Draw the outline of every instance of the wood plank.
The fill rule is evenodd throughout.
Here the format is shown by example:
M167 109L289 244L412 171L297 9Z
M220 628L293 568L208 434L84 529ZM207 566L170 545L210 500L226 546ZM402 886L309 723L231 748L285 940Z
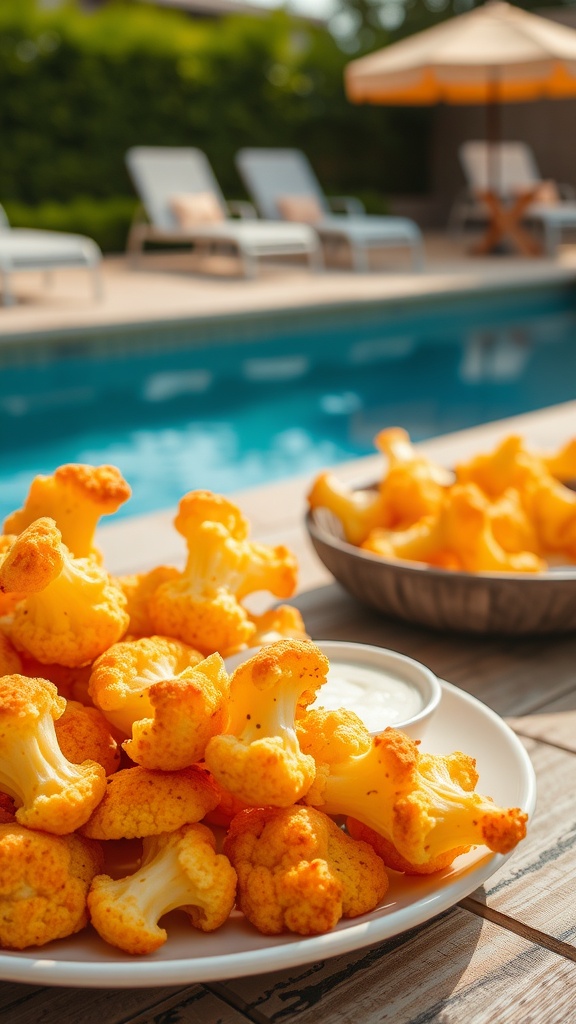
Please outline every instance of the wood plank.
M191 1024L246 1024L246 1017L203 986L197 985L185 988L170 988L90 990L89 996L85 990L74 988L34 988L24 985L2 985L0 989L0 1008L3 1020L13 1024L77 1024L81 1020L83 1024L174 1024L181 1021Z
M502 928L456 908L421 929L359 952L272 974L232 980L223 985L210 985L219 994L231 995L251 1020L272 1024L296 1021L300 1024L380 1024L387 1021L397 1024L491 1024L520 1024L564 1024L573 1018L573 986L576 979L576 966L566 959Z
M572 781L576 776L576 756L554 746L527 740L526 745L537 775L537 808L529 827L528 835L502 868L468 898L466 905L481 914L484 906L519 923L533 934L540 932L565 945L567 955L576 956L576 904L574 900L576 876L576 793Z
M534 738L576 753L576 695L573 688L555 701L547 702L544 710L540 713L534 713L507 719L508 724L521 736Z

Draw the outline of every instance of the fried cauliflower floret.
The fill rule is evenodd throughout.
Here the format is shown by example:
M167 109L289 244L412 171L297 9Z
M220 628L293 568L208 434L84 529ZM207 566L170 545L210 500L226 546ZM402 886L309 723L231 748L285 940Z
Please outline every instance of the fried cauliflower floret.
M340 481L333 472L325 471L316 478L308 495L310 509L327 508L340 520L346 541L360 547L375 530L389 530L406 529L423 517L437 514L443 501L446 489L453 482L453 475L415 450L406 431L398 426L380 431L374 439L375 446L386 456L386 469L377 488L350 488Z
M301 750L313 756L316 762L323 764L337 763L346 759L367 752L371 745L371 736L364 723L356 713L346 708L330 710L320 707L306 710L295 726Z
M34 832L17 824L0 824L0 947L19 950L34 946L41 946L53 940L69 936L84 928L88 922L87 895L92 879L103 868L103 855L99 845L76 835L56 836L41 832Z
M99 710L93 707L88 707L77 701L67 700L64 712L55 722L55 729L59 747L67 760L78 765L88 760L95 761L104 768L106 776L113 774L120 766L120 753L118 743L110 731L107 720Z
M527 816L520 808L500 808L490 798L474 792L478 777L473 759L460 751L445 756L419 753L417 745L401 731L389 727L372 740L369 750L337 762L319 762L316 778L304 801L332 815L344 815L357 819L386 839L415 872L427 873L438 858L447 855L447 863L474 845L485 845L494 852L507 853L525 836ZM314 743L314 734L309 734L311 748Z
M132 839L174 831L183 825L198 822L219 804L220 796L207 772L198 765L175 772L149 770L140 766L121 769L109 778L104 796L92 815L80 830L83 835L98 840Z
M91 669L91 663L85 666L71 667L55 664L42 663L25 652L20 652L22 664L22 674L33 677L40 677L48 679L56 685L59 695L76 702L91 706L92 702L88 692L88 685Z
M0 676L18 673L22 673L22 660L7 636L0 631Z
M95 662L90 679L89 690L94 702L114 725L129 737L121 746L133 761L150 769L177 770L202 760L208 740L223 729L226 721L229 678L220 654L215 653L204 659L199 652L179 641L162 637L149 637L114 645Z
M56 687L47 680L14 674L0 678L0 789L16 800L16 820L27 827L61 835L73 832L85 822L104 795L106 784L104 767L89 759L80 765L71 763L62 753L57 740L54 722L65 712L66 700L58 696Z
M297 608L286 604L282 604L259 615L250 616L256 627L256 631L251 641L253 646L258 646L281 639L290 638L305 640L309 638L301 613Z
M287 808L251 808L242 812L233 819L223 847L238 875L237 906L257 929L265 934L276 935L288 930L303 935L321 934L332 929L342 917L351 918L373 910L388 890L388 879L383 862L368 844L357 841L348 836L326 815L310 807L295 806Z
M215 736L208 743L205 755L206 766L223 787L248 805L288 806L301 798L314 780L315 766L313 757L303 754L299 746L295 727L296 715L313 701L317 690L326 680L328 660L316 646L309 641L281 640L264 646L257 654L237 667L230 681L229 719L224 734Z
M117 880L102 874L94 878L87 898L92 925L105 941L131 954L139 955L153 952L167 941L168 932L157 923L169 911L179 908L186 913L192 926L204 932L213 931L226 922L234 906L236 889L236 874L226 855L215 853L215 839L210 829L201 824L190 824L172 832L144 839L142 864L134 874Z
M566 442L555 452L542 452L536 453L544 464L548 472L554 477L562 482L571 482L576 481L576 436Z
M353 838L367 842L382 859L387 868L409 875L417 876L433 874L448 869L458 855L468 852L469 846L449 850L430 859L426 863L415 865L401 855L393 844L383 836L356 819L347 816L346 821L346 829Z
M0 791L0 824L5 824L13 822L16 822L16 806L14 800L7 794Z
M133 722L151 716L150 688L162 682L173 680L203 660L203 655L192 647L172 638L156 636L125 640L112 645L94 661L91 671L88 686L90 697L116 728L126 736L130 736Z
M91 559L73 558L62 541L60 532L51 518L43 518L35 521L20 534L0 566L0 590L19 590L27 594L14 610L10 633L14 644L42 663L56 663L70 667L87 665L123 635L128 624L128 616L125 611L126 598L104 570Z
M268 591L278 598L287 598L295 591L297 566L293 554L283 545L272 547L247 540L247 522L237 508L225 499L206 491L192 491L182 498L175 521L176 527L186 540L188 555L184 571L176 578L162 583L151 596L148 607L155 633L177 637L206 654L236 650L249 645L256 630L241 602L246 596L257 591Z
M130 636L135 638L153 635L155 631L149 613L148 607L150 598L160 584L178 577L180 573L176 567L162 565L158 566L147 572L114 577L115 582L121 589L127 600L126 610L129 616L129 623L126 631Z
M94 533L101 517L115 512L131 495L131 489L116 467L108 465L94 466L83 464L68 464L58 467L52 476L37 475L33 480L23 508L15 511L7 517L4 523L4 532L19 534L39 518L48 517L55 521L62 535L63 542L75 558L95 556L100 560L100 554L94 543Z
M570 559L576 559L576 493L551 476L544 475L533 481L525 490L524 502L527 507L541 546L546 552L563 553Z
M385 513L385 524L395 529L408 527L424 516L434 515L442 505L446 490L453 481L453 475L447 470L416 451L407 432L401 428L396 427L379 431L373 442L388 459L388 469L380 485L380 494Z
M383 501L379 491L367 488L352 489L345 484L332 471L323 471L315 479L307 497L310 509L326 508L334 514L341 523L345 539L351 544L360 545L373 529L387 522Z
M444 532L447 546L457 554L465 570L472 571L483 571L533 573L541 571L546 567L544 561L531 550L505 550L496 538L489 504L479 489L473 484L468 485L455 485L452 489L444 511Z
M424 517L405 530L373 530L361 548L386 558L419 561L472 572L500 572L537 573L546 567L542 558L530 550L518 550L521 534L519 517L514 524L511 518L509 493L507 491L508 509L502 496L495 509L475 483L455 484L446 495L442 506L436 515ZM509 550L505 549L497 538L497 531L502 537L507 524Z
M527 451L520 436L512 434L503 438L491 453L479 453L466 462L458 464L455 469L457 481L461 483L475 483L488 498L494 499L499 497L510 488L523 490L526 484L546 470L542 461Z
M13 611L16 605L25 595L14 591L8 592L2 592L0 589L0 617L9 616ZM1 565L5 558L16 539L16 535L10 534L4 534L0 536L0 563Z

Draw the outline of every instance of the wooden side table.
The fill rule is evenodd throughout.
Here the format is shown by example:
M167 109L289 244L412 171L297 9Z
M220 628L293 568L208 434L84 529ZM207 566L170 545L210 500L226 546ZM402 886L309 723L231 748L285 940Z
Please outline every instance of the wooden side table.
M502 241L511 244L515 251L528 256L542 255L542 247L524 227L521 222L526 210L534 200L538 191L538 186L517 193L513 198L504 197L492 191L476 192L477 198L484 202L488 208L489 220L486 232L478 244L471 251L478 256L492 253Z

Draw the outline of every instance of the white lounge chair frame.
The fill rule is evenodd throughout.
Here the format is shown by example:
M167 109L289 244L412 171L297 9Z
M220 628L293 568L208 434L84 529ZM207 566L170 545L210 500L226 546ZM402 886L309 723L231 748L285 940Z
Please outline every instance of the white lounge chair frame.
M140 146L129 149L126 155L127 168L142 205L129 234L127 249L134 265L138 265L146 242L190 244L201 261L198 269L206 269L202 257L224 248L232 248L240 260L245 277L255 277L259 260L268 257L286 257L303 256L315 270L322 269L322 253L315 231L304 225L268 223L259 220L252 205L245 202L226 202L206 156L201 150L189 147L153 147ZM176 194L207 193L213 194L222 209L223 221L213 223L203 223L184 229L179 225L171 206L171 198ZM232 212L240 213L240 219L232 219Z
M450 212L448 225L451 232L462 232L468 223L485 221L488 215L486 205L477 196L495 186L490 180L489 146L496 147L492 154L493 166L496 172L496 185L498 193L503 199L513 199L520 191L535 188L544 182L531 147L522 141L506 141L491 143L485 140L469 140L459 146L458 155L467 186L456 199ZM564 229L576 229L576 190L566 183L555 182L561 201L553 205L535 202L527 206L524 220L538 222L543 230L546 253L551 257L555 255Z
M366 214L360 201L354 197L343 196L331 198L326 197L305 154L298 149L266 148L243 148L236 155L237 167L249 194L253 200L260 215L269 219L282 219L277 201L283 196L315 197L323 212L322 218L312 224L325 247L344 244L349 247L353 268L358 271L369 270L369 254L371 250L393 247L409 248L414 269L422 270L424 265L424 248L422 234L416 223L408 218Z
M16 301L11 285L11 273L18 271L45 271L48 280L53 269L76 267L86 267L91 274L95 299L101 299L102 289L99 269L102 253L97 244L88 237L71 233L11 227L4 209L0 205L0 304L4 306L13 305Z

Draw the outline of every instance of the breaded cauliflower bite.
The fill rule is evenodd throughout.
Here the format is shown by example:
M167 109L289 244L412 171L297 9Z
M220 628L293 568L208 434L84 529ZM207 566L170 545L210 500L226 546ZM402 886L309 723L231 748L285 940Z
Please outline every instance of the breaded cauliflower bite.
M100 554L94 543L94 534L101 516L114 513L131 495L131 489L117 468L110 465L67 464L59 467L51 476L38 475L34 478L23 508L15 511L7 517L4 523L4 532L19 534L38 518L49 517L55 521L62 535L63 541L75 558L94 557L100 558Z
M118 742L110 731L107 720L97 708L86 706L77 701L67 700L64 712L55 722L56 737L61 751L70 762L80 764L88 760L95 761L104 768L106 776L113 774L120 766L120 752Z
M29 830L18 824L0 824L0 947L17 950L44 945L52 940L64 938L81 930L88 923L87 892L94 876L102 870L104 857L100 845L76 835L57 836Z
M60 835L73 832L88 819L106 791L106 779L104 767L89 759L80 765L69 762L59 747L54 722L64 713L66 700L58 695L55 685L46 680L14 674L0 678L0 789L15 800L17 822L28 827Z
M330 815L344 815L359 821L385 839L414 874L425 874L444 868L473 845L485 845L494 852L507 853L526 835L527 814L518 808L500 808L488 797L475 792L478 776L473 758L459 751L446 755L420 753L415 742L399 730L389 728L371 740L370 747L340 760L341 751L335 746L333 761L328 747L322 738L316 740L316 729L313 724L302 744L309 750L317 749L317 774L312 786L303 799L306 803L320 808ZM400 862L385 858L390 867L398 867ZM384 856L385 843L378 846L378 851Z
M188 552L185 568L177 578L162 583L151 596L147 607L156 633L176 637L208 654L218 651L223 654L249 646L256 629L241 601L255 591L267 591L279 598L290 597L296 588L297 563L293 554L283 545L272 547L250 541L248 537L248 524L238 508L225 498L207 491L192 491L182 498L175 521L176 528L185 538Z
M221 656L216 653L205 659L198 651L180 641L164 637L154 636L115 644L95 661L90 678L89 691L92 700L112 724L128 737L122 746L133 761L150 769L176 770L191 765L202 759L209 739L224 728L226 717L226 706L229 690L229 679Z
M22 672L22 662L18 653L8 638L4 633L0 632L0 676Z
M266 645L254 656L238 666L232 676L230 685L229 718L225 732L212 738L206 747L205 764L222 787L250 806L288 806L301 798L311 785L315 774L314 758L301 752L296 732L296 717L314 700L317 690L327 680L328 660L313 642L287 639Z
M128 616L125 610L126 600L121 590L112 581L108 573L91 559L73 558L62 541L60 532L52 518L42 518L35 521L21 533L0 565L0 591L23 591L25 596L14 609L10 635L15 645L42 663L55 663L69 667L78 667L88 664L123 635L128 624Z
M152 595L161 583L178 578L180 574L176 567L164 565L160 565L146 572L112 577L123 592L127 601L126 610L129 616L129 622L126 633L135 638L154 635L155 631L149 612L149 602Z
M133 839L176 830L185 824L198 822L210 811L216 808L220 800L220 795L207 772L201 766L195 766L175 772L149 770L139 766L121 769L109 778L105 795L90 818L80 829L82 835L99 840Z
M310 807L295 806L287 808L252 808L242 811L233 820L222 847L238 874L237 906L257 929L267 935L276 935L288 930L304 935L323 933L333 928L342 917L352 918L373 910L383 898L388 888L388 877L382 860L368 844L350 838L327 815Z
M186 913L192 926L204 932L216 930L227 920L234 906L236 889L236 874L226 856L215 852L215 839L210 829L201 824L190 824L170 833L164 833L144 840L142 865L133 875L115 880L106 875L99 875L93 880L88 897L92 925L105 941L131 954L138 955L151 953L167 942L168 932L157 923L169 911L179 908Z

